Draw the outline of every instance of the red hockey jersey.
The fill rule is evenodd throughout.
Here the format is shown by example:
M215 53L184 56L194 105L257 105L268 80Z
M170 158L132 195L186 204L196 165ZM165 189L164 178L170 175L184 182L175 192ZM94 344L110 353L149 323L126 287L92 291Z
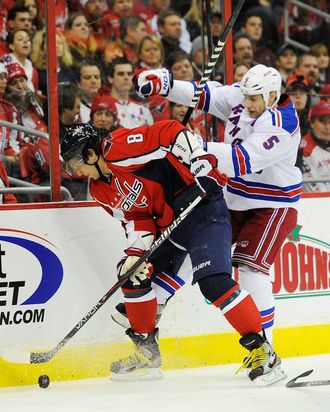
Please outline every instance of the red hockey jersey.
M111 133L103 142L103 154L108 167L112 173L109 183L99 180L90 180L90 192L93 198L110 214L121 221L125 229L128 240L128 247L131 247L130 238L134 237L133 232L148 232L156 236L157 231L165 229L173 220L175 216L173 203L178 194L195 181L188 167L179 161L170 151L172 144L181 130L186 128L176 121L163 121L148 127L144 126L132 129L120 128Z

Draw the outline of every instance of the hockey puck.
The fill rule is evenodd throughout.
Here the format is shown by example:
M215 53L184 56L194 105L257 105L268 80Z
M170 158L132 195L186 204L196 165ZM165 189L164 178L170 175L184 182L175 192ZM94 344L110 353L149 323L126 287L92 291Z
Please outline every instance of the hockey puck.
M47 388L48 387L50 382L50 378L46 375L41 375L38 380L39 387L43 388Z

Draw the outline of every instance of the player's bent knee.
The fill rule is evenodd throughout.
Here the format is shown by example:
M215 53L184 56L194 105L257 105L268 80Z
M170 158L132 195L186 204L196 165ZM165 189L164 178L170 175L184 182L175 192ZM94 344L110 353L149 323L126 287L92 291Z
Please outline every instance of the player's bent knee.
M227 292L235 286L237 285L236 283L228 273L221 273L215 274L198 280L198 282L202 295L212 303L216 301Z

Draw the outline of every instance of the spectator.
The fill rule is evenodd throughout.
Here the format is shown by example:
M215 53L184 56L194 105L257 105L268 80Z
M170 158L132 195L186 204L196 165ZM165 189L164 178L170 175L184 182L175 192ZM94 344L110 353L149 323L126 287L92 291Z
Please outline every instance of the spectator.
M112 28L109 22L105 17L106 9L106 4L105 0L81 0L80 2L82 10L86 18L89 25L91 31L97 43L99 50L103 50L107 39L112 37L113 33Z
M161 68L164 63L164 51L163 46L160 40L157 36L153 35L146 35L141 41L138 47L137 53L138 61L137 66L141 68L154 69ZM152 114L154 121L166 120L170 117L169 106L169 101L162 96L158 95L154 95L149 97L144 100Z
M22 124L29 129L47 132L47 126L44 120L42 107L38 98L27 86L27 77L22 67L16 63L12 63L7 66L8 74L8 82L6 95L6 99L13 103L21 115ZM49 148L48 139L41 137L37 137L32 134L25 134L24 142L20 150L19 164L21 177L35 184L45 185L49 185ZM38 196L34 198L35 201L48 200L48 196Z
M203 73L203 69L206 65L209 59L209 55L208 42L207 36L204 36L204 44L202 44L203 37L199 36L193 40L192 45L191 58L194 75L193 80L200 80Z
M171 7L171 0L148 0L149 7L146 11L146 16L145 14L147 24L151 27L152 32L160 36L161 36L158 25L158 19L159 15L162 11L167 10ZM179 38L179 47L184 51L189 54L191 51L191 38L187 28L186 22L179 12L181 34Z
M4 54L8 53L6 39L8 32L7 28L8 12L14 5L14 0L2 0L0 10L0 57Z
M80 110L81 100L80 91L74 84L70 83L59 83L58 88L58 100L59 122L59 133L60 141L62 141L70 127L77 123L80 123Z
M116 112L115 101L112 97L108 96L101 96L99 95L94 98L91 109L91 114L90 123L97 128L106 135L110 132L118 128Z
M8 101L12 102L20 114L22 124L27 128L39 130L43 132L47 132L47 127L44 120L44 113L39 99L28 87L26 74L23 68L17 63L12 63L6 66L8 73L8 82L5 97Z
M284 44L277 51L276 67L280 73L282 77L282 88L284 91L288 77L292 75L295 72L297 64L297 53L294 47L288 44Z
M202 14L202 9L201 0L192 0L191 5L188 11L184 16L184 20L186 21L187 27L188 32L190 33L191 41L193 41L196 37L201 36Z
M19 143L20 134L15 129L11 129L1 126L0 131L0 158L4 164L9 174L14 177L19 177L19 152L20 148ZM19 113L18 112L12 103L4 99L8 78L8 73L4 64L0 62L0 119L17 125L20 121Z
M180 80L193 81L194 79L193 67L191 61L189 57L185 52L181 51L177 51L170 54L167 59L167 66L172 72L175 80Z
M0 159L0 188L5 188L9 187L9 179L7 174L6 169L2 161ZM10 204L17 203L17 200L14 194L10 193L8 193L4 194L0 193L0 204Z
M288 78L287 85L285 92L289 95L294 105L299 117L301 132L302 136L306 134L309 128L310 113L311 105L311 99L309 87L306 81L303 76L292 76Z
M59 121L59 134L60 142L63 140L69 128L77 124L81 123L80 116L80 110L81 100L80 91L74 84L68 83L60 83L58 89L58 99ZM81 176L76 175L70 176L62 170L61 177L61 185L67 188L70 192L74 200L86 200L87 196L87 179Z
M253 53L253 46L250 37L247 33L243 33L239 32L234 36L233 43L233 53L234 61L235 63L239 61L244 63L252 67L255 63Z
M129 16L121 20L120 27L121 38L123 41L125 46L125 54L127 58L135 64L137 60L137 49L143 37L147 35L147 31L146 24L142 18L137 16Z
M316 57L318 61L318 63L320 74L320 83L323 85L330 82L330 62L329 53L328 49L326 45L322 43L316 43L310 47L310 53Z
M93 35L89 26L86 18L83 13L79 12L75 12L77 13L72 13L66 21L65 26L65 36L68 42L74 61L74 65L78 65L82 59L90 58L94 57L97 50L97 44L96 40Z
M68 82L76 83L76 75L72 67L73 63L73 59L67 42L65 37L61 31L56 31L56 47L57 69L57 78L59 83ZM31 58L33 65L38 70L39 89L45 97L47 95L47 76L46 65L47 67L46 58L46 35L44 29L35 35L33 40Z
M318 62L317 58L313 55L308 52L306 52L298 57L297 70L300 73L304 76L309 86L312 97L312 106L319 102L319 96L318 96L320 89L320 76Z
M320 91L320 97L321 101L324 101L330 103L330 83L328 84L326 84Z
M179 51L184 51L180 47L180 39L182 32L181 28L180 15L176 11L169 9L163 10L159 13L157 21L158 29L161 36L161 40L164 48L165 54L165 60L172 52Z
M275 11L272 7L280 6L279 1L275 2L275 1L262 0L256 1L252 0L245 3L248 9L247 13L252 15L261 17L262 21L263 28L262 41L265 46L266 47L273 51L277 50L278 46L278 31L277 27ZM242 9L244 11L244 5ZM242 15L245 15L243 11Z
M301 144L303 151L303 178L328 178L329 181L325 182L305 183L304 188L305 191L321 192L330 191L330 104L323 101L313 107L311 111L311 123L310 132L303 136Z
M110 38L106 40L100 59L102 67L102 71L114 60L118 58L126 57L125 54L125 47L121 40L117 39Z
M222 18L221 13L218 11L213 11L211 15L211 17L210 21L211 27L212 41L214 46L217 44L221 34L222 34L223 29Z
M263 22L261 17L252 10L247 13L245 17L244 22L241 28L241 32L248 34L253 45L253 53L254 59L257 63L266 65L267 66L275 66L275 56L273 52L268 48L264 44L262 37L263 31Z
M35 32L40 30L44 28L44 20L42 14L42 12L38 4L37 0L16 0L15 5L15 7L26 7L28 10L30 16L31 24L31 30Z
M18 29L10 33L8 37L8 47L11 52L2 56L1 60L7 65L9 64L16 63L20 65L25 72L27 79L27 84L29 88L32 92L37 92L38 88L38 75L37 71L33 66L31 61L28 57L31 52L31 40L29 32L23 29Z
M133 63L124 58L120 59L114 60L110 69L107 79L111 87L111 96L116 100L115 105L118 118L120 125L126 128L131 128L139 126L153 124L153 117L149 109L129 98L129 94L132 88L132 80L134 69Z
M242 62L239 62L239 61L234 64L233 72L234 70L234 82L240 82L243 77L247 71L251 68L250 66Z
M7 18L7 23L8 31L9 33L15 30L20 30L22 29L28 31L26 32L31 32L32 30L32 23L29 11L30 10L26 7L23 6L19 7L14 7L9 10Z
M110 25L112 32L112 36L120 40L120 23L123 18L131 16L133 11L133 0L107 0L108 2L109 11L104 18L106 22Z
M162 67L164 63L164 49L162 44L159 38L153 35L148 35L143 37L138 47L137 52L137 60L138 58L137 66L150 69L157 69Z
M82 123L87 123L90 118L90 110L92 102L95 96L99 91L101 87L101 70L99 66L92 60L83 60L80 64L77 70L77 84L81 91L81 106L80 115Z

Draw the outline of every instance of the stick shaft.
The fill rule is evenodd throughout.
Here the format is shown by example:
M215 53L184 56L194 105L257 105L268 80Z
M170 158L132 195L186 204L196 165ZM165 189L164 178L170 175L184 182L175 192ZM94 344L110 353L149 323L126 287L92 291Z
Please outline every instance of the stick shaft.
M187 208L183 210L180 214L159 237L155 240L151 246L127 272L114 284L98 302L74 327L56 346L55 348L48 352L37 353L35 352L30 353L30 362L31 364L48 362L60 349L64 347L69 340L76 335L76 334L95 314L108 300L126 281L153 252L166 240L167 240L173 231L197 205L205 196L200 194L191 202Z
M245 1L246 0L239 0L231 16L214 49L211 57L203 73L202 77L198 86L195 92L191 102L182 122L183 126L187 124L193 111L196 107L198 103L200 97L204 89L205 85L209 79L214 67L218 60L225 45L227 39Z

